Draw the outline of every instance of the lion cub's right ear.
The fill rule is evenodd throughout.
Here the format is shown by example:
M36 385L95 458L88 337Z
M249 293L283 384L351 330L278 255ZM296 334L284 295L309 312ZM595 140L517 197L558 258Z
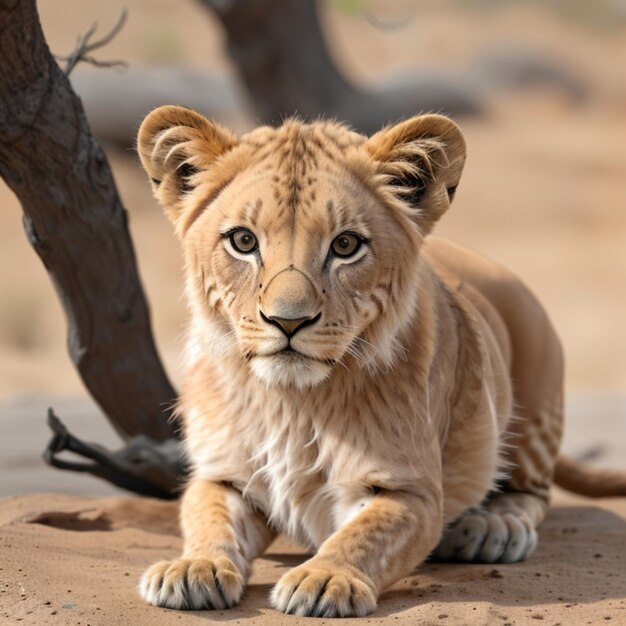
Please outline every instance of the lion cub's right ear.
M138 132L137 149L143 166L150 178L154 194L172 222L176 222L182 208L185 194L193 190L198 181L197 175L211 167L217 158L237 145L237 138L227 130L205 118L197 112L178 106L163 106L154 110L144 119Z

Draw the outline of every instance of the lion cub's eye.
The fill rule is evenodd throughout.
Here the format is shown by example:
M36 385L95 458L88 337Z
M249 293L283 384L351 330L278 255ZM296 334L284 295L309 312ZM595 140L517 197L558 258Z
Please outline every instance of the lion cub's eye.
M334 254L339 257L346 258L354 255L360 248L364 240L359 236L353 233L346 232L339 235L331 242L331 249Z
M236 251L245 254L249 254L257 250L258 246L257 240L254 234L246 229L242 228L234 231L229 234L229 239L232 246Z

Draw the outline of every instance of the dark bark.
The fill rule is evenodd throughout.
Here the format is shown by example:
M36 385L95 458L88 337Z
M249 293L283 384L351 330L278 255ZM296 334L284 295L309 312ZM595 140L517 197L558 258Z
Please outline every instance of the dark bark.
M119 199L107 159L90 132L81 103L50 53L41 30L34 0L0 0L0 174L18 197L22 205L27 236L49 273L65 310L68 322L68 342L70 355L89 391L122 438L143 434L160 441L175 436L175 424L170 420L176 394L167 377L157 354L150 328L148 309L139 279L132 245L127 226L127 214Z
M319 19L317 1L311 0L198 0L220 19L228 35L228 49L261 122L274 124L289 115L296 114L308 119L323 116L349 121L359 131L369 133L376 131L387 122L431 110L452 115L478 113L482 108L481 99L470 83L456 76L418 75L394 87L378 90L365 90L352 85L343 77L333 62L326 46Z

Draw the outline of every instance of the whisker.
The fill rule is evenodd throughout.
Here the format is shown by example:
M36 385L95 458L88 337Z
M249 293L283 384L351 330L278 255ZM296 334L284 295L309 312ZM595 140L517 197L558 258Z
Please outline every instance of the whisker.
M363 337L356 336L353 341L360 342L375 352L377 356L382 357L384 356L379 348L370 342L362 338Z
M346 352L354 358L357 362L362 363L366 363L364 355L360 353L357 347L353 344L349 344L347 348L346 347Z
M347 371L349 371L349 369L345 364L343 361L343 359L339 359L339 360L335 362L342 367Z

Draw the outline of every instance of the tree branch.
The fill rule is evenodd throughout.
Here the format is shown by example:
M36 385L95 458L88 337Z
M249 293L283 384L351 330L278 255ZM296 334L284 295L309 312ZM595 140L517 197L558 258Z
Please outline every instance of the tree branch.
M82 61L100 67L127 67L127 62L122 60L106 61L100 61L87 54L103 47L112 41L116 35L120 32L126 21L128 13L127 9L124 7L121 12L120 17L109 33L98 40L91 43L88 42L95 33L97 29L97 24L95 21L88 31L78 37L76 46L70 55L66 56L54 55L56 60L66 61L65 73L68 77L77 64Z
M49 408L47 422L53 433L53 436L44 452L43 459L50 465L56 468L91 474L127 490L147 496L165 499L172 499L178 496L182 486L182 480L187 471L183 458L182 443L174 439L168 439L160 442L143 435L132 437L126 445L113 453L97 443L86 443L71 434L53 411ZM73 461L62 458L64 452L69 452L90 462Z

